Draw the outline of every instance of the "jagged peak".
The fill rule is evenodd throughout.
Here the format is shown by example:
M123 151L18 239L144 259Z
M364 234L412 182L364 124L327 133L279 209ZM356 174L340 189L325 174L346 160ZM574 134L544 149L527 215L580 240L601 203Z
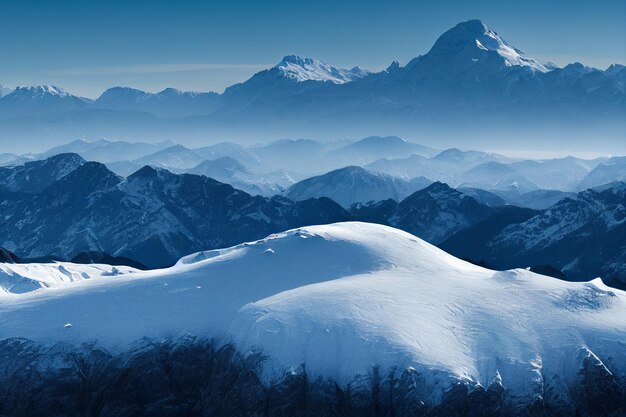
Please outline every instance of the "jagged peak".
M151 165L146 165L141 168L126 178L129 183L136 182L153 182L154 180L167 181L177 177L178 176L167 169Z
M394 72L400 68L400 64L399 61L395 60L385 69L385 72L389 73Z
M618 73L625 69L626 69L626 66L621 64L615 63L613 64L611 64L605 71L606 74L613 75Z
M431 184L422 190L420 190L426 193L436 193L447 192L453 190L449 185L443 182L437 181L436 181Z
M71 152L66 152L54 155L53 155L43 160L44 163L48 163L53 162L51 163L68 162L75 162L80 163L87 162L79 154ZM36 162L35 160L30 162Z
M354 67L350 69L345 69L332 66L322 61L312 58L298 56L291 54L283 57L281 61L275 66L281 77L289 79L297 82L310 81L314 81L331 82L337 84L343 84L365 76L370 72L362 70L358 67Z
M12 95L26 95L42 97L47 95L50 96L67 97L71 95L62 88L50 85L39 85L37 86L19 86L13 91Z
M156 168L150 165L145 165L130 175L128 176L128 180L131 181L136 179L149 178L155 176L157 172Z
M89 188L89 184L98 184L97 188L108 188L117 184L122 181L122 177L118 176L110 170L102 163L94 161L86 161L63 177L57 182L55 188L68 189L67 183L74 184L70 190L76 189L76 184L83 184L84 187Z
M298 55L292 54L284 56L278 65L291 63L303 66L303 65L315 63L320 63L322 62L314 58L302 57Z
M444 63L449 59L456 57L467 60L477 61L481 53L497 53L502 59L504 64L509 67L516 66L526 67L539 72L547 72L548 70L545 66L531 58L526 57L522 51L510 45L494 31L487 27L482 21L475 19L460 23L447 31L439 37L427 55Z

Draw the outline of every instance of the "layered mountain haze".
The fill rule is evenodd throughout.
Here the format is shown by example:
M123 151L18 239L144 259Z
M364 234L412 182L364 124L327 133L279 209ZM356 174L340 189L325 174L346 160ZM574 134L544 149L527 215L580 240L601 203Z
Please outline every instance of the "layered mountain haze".
M215 109L219 95L213 92L204 93L198 92L185 92L172 88L168 88L158 93L150 93L126 87L117 87L106 90L94 103L93 107L117 111L132 111L150 113L160 117L169 118L178 118L196 116L210 113Z
M41 85L0 88L0 340L0 417L625 417L626 408L626 65L612 62L622 44L618 5L474 4L426 2L387 5L362 2L270 5L251 2L157 2L148 7L114 0L39 8L12 1L4 23L20 44L4 43L10 59L0 70L0 82L13 86L27 82ZM463 21L435 37L445 17L482 13L509 25L510 38L478 20Z
M93 141L87 141L82 139L78 139L67 144L54 147L34 157L45 158L55 155L65 153L74 153L79 155L86 160L108 163L119 161L122 159L133 160L162 150L175 145L172 141L165 141L154 144L142 142L111 141L105 139L101 139Z
M364 141L338 145L324 144L308 140L284 140L246 148L226 143L194 150L169 143L159 144L163 149L132 161L109 163L88 162L75 153L60 154L41 160L35 155L26 163L0 168L0 200L6 221L0 225L0 244L23 259L40 257L70 259L83 252L96 252L129 259L128 265L165 266L191 251L236 243L290 227L351 219L394 226L447 249L459 257L498 268L551 266L569 280L598 275L615 287L625 288L622 249L626 242L620 234L624 202L619 199L620 182L579 193L539 188L519 173L555 184L568 189L594 167L608 166L619 158L588 160L572 158L539 161L511 159L501 155L475 151L445 150L430 158L417 155L408 158L382 159L365 167L349 166L297 181L295 175L284 170L270 172L282 158L291 158L296 168L299 161L322 159L331 165L332 155L342 154L342 160L373 158L377 152L346 152ZM102 141L92 142L76 141L55 150L75 149L109 160L121 150L151 152L157 145ZM554 242L546 245L532 234L543 235L545 227L563 231L565 226L574 228L564 235L548 232ZM516 249L502 249L516 227L524 229ZM435 178L413 177L413 173L425 172ZM438 180L447 178L456 190ZM407 144L409 153L420 147ZM109 167L127 172L115 174ZM473 187L459 181L471 180ZM377 142L369 137L364 143Z
M299 203L278 196L271 198L255 197L207 177L187 174L177 175L163 169L145 166L125 179L116 175L100 163L84 161L76 154L63 154L40 163L35 162L3 171L16 185L7 190L0 189L5 222L0 225L0 245L25 257L52 255L67 259L85 251L99 251L130 258L150 267L167 266L182 256L196 250L222 246L249 240L298 225L315 224L347 220L349 215L338 205L329 199L311 199ZM40 184L31 165L41 171L46 184ZM55 173L72 166L59 178L54 178L49 172ZM25 176L23 172L30 172L33 178L26 181L17 181ZM51 171L47 166L62 167Z
M379 173L371 172L356 166L350 166L338 170L332 171L323 175L306 179L295 184L288 189L285 195L289 198L296 201L322 197L330 198L346 208L350 208L354 203L365 203L390 199L401 200L414 192L427 186L432 182L426 178L420 177L408 180Z
M478 202L474 199L440 182L436 182L399 201L391 199L365 204L358 204L352 207L351 212L355 219L368 222L390 225L409 232L431 243L436 244L440 243L456 232L485 219L492 213L493 208Z
M358 68L342 69L315 59L289 55L272 68L259 72L246 81L227 88L223 94L186 92L171 89L150 93L126 87L111 88L94 101L73 96L56 87L19 88L0 97L0 138L27 138L50 147L69 137L107 137L113 139L156 140L173 139L192 146L226 137L249 143L276 137L314 137L329 139L395 132L407 137L424 139L426 145L471 143L490 148L499 145L501 136L509 138L507 149L526 150L528 145L552 151L564 146L583 152L597 151L586 142L592 140L606 149L618 147L623 141L625 104L623 87L626 75L623 64L615 64L603 71L576 63L561 68L543 64L526 55L480 21L472 20L458 25L441 35L430 50L402 66L396 62L383 71L372 73ZM547 133L551 141L542 140Z
M582 179L578 185L578 189L581 190L598 186L612 182L626 180L626 157L613 157L601 162Z
M58 115L65 113L87 109L91 101L87 99L75 96L56 86L43 85L41 86L20 86L8 94L0 98L0 114L2 118L23 117L30 117L37 118L53 114Z
M273 173L269 175L258 175L252 172L236 159L226 156L217 159L205 160L187 172L191 174L200 175L212 178L247 192L253 195L274 195L279 194L283 191L285 187L293 182L290 177L281 178L279 173Z
M150 165L162 167L167 169L180 170L190 169L201 163L204 159L202 156L192 150L180 145L173 145L173 146L160 150L154 153L131 161L139 166Z

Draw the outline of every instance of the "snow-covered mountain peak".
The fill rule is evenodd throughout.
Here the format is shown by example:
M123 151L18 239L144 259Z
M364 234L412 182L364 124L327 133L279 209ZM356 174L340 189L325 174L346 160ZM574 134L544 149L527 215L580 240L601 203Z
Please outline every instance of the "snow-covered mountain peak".
M313 58L302 57L295 55L287 55L276 66L281 76L299 82L312 80L315 81L329 81L338 84L346 83L365 76L370 73L357 67L349 69L338 68Z
M510 67L517 66L528 67L534 71L543 72L549 71L544 65L531 58L526 57L522 51L510 45L494 31L488 28L484 23L479 20L470 20L465 22L460 23L453 28L444 33L435 43L428 55L432 57L445 58L459 57L457 59L470 60L476 63L484 53L496 53L502 58L505 65Z
M14 90L12 94L24 96L30 96L34 98L48 96L66 97L71 95L61 88L55 86L47 85L41 85L39 86L19 86Z

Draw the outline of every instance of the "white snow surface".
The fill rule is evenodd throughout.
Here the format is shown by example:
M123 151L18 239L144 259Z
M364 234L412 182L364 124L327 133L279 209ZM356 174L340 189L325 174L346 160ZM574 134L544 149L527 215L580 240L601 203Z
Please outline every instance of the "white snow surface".
M338 68L313 58L307 58L294 55L290 55L284 57L280 63L276 66L282 76L299 82L312 80L315 81L328 81L337 84L343 84L366 76L369 72L356 67L349 69Z
M125 266L114 266L102 264L77 264L66 262L56 262L52 263L36 263L20 264L0 263L0 294L5 293L19 294L34 291L43 288L50 288L62 286L68 283L80 281L97 277L115 277L124 274L134 273L140 271L134 268Z
M25 95L29 95L35 97L42 97L46 95L50 95L62 97L66 97L70 95L63 89L55 86L47 85L41 85L37 86L18 86L14 91L14 93Z
M476 42L476 46L481 49L488 51L496 51L500 56L504 58L506 65L511 66L525 66L540 72L548 72L548 69L542 64L531 58L526 57L523 52L511 46L495 32L489 29L485 25L485 29L483 34L477 37Z
M308 372L346 381L371 371L371 366L413 368L422 371L434 397L459 379L484 386L500 377L507 388L526 398L541 395L542 379L557 377L565 382L576 377L582 355L594 354L601 360L611 359L611 371L626 376L626 293L605 287L598 279L585 283L569 283L523 270L496 272L464 262L407 233L389 227L365 223L351 222L320 226L303 227L230 248L197 253L183 258L172 268L69 282L20 294L0 293L0 338L23 337L44 342L99 340L100 344L115 351L143 337L173 337L192 335L232 342L243 352L260 350L268 356L266 376L306 363Z

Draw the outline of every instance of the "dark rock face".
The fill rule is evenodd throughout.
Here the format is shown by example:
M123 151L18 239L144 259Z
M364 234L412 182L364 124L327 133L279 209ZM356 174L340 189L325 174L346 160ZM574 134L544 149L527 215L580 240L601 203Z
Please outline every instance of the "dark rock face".
M207 177L186 174L177 175L165 170L144 167L126 179L119 177L98 162L85 162L38 193L0 191L0 202L6 222L0 223L0 242L4 242L21 257L28 258L50 255L68 259L84 251L105 252L113 256L129 258L149 267L158 267L172 265L182 256L197 251L228 246L265 237L269 234L301 226L349 220L348 213L334 202L326 198L296 202L280 197L267 198L253 196Z
M577 194L575 198L565 198L545 210L533 211L509 206L498 210L486 220L463 230L443 242L440 247L458 257L484 262L498 269L550 266L553 275L562 278L560 272L570 280L587 280L600 276L606 284L626 290L626 183L617 182L602 187L586 190Z
M476 417L534 416L557 417L575 416L586 417L619 417L626 412L625 389L593 355L581 357L578 380L565 390L567 401L560 401L547 384L542 393L528 403L521 403L506 389L506 382L495 381L486 388L479 386L472 387L462 380L445 391L436 404L427 399L424 376L412 369L394 369L384 372L374 366L367 375L355 377L349 384L338 384L334 380L310 377L304 364L267 384L259 378L264 359L260 354L243 355L229 345L221 346L209 341L188 338L175 341L141 341L130 351L114 354L98 348L93 342L79 346L59 345L45 347L24 339L11 339L0 341L0 415L7 417L89 416L94 417L153 416L266 416L289 417L361 416Z
M361 205L353 205L351 209L352 216L357 220L390 225L406 231L434 244L439 244L454 233L486 219L491 215L494 209L478 202L474 199L459 192L440 182L435 182L429 186L414 193L399 203L393 200L387 200L371 204Z
M146 266L129 258L112 256L104 252L92 251L85 252L81 252L69 261L73 263L84 264L105 264L117 266L120 265L124 265L143 270L148 269Z
M514 206L495 207L493 212L487 219L465 228L454 234L440 244L441 248L454 255L461 258L471 260L475 263L483 263L490 264L486 260L486 247L490 240L501 233L504 228L512 224L523 223L539 213L538 211Z
M18 258L11 252L5 249L0 247L0 262L5 263L16 263L18 262Z
M535 210L508 205L500 207L489 206L440 182L436 182L400 201L389 199L373 203L352 205L348 212L333 201L324 197L296 202L280 196L269 198L254 196L207 177L187 174L181 175L145 166L124 180L98 162L86 162L76 154L61 154L42 161L35 161L16 167L0 168L0 206L3 220L0 224L0 245L14 253L19 262L70 259L83 252L108 254L123 263L119 258L126 258L150 268L173 265L181 256L198 251L230 246L264 237L269 234L301 226L356 220L394 226L435 244L457 257L495 269L530 268L543 274L574 281L601 277L607 285L626 290L626 184L619 182L581 192L574 198L566 198L544 210Z
M86 161L78 155L70 153L61 153L53 156L47 159L28 162L22 165L14 167L0 167L0 190L15 191L30 193L40 192L53 183L76 169Z

